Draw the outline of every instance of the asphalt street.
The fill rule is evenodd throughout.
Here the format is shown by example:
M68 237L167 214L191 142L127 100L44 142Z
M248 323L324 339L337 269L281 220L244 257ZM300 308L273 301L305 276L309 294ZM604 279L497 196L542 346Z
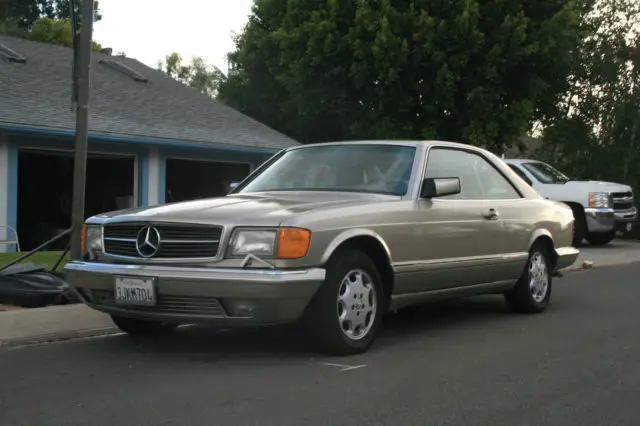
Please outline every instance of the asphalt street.
M221 332L203 329L181 330L167 341L139 342L122 335L0 350L0 426L29 425L38 426L219 425L379 425L578 426L640 425L640 264L617 267L572 273L554 281L552 306L542 315L517 315L507 312L501 297L493 296L461 302L425 306L390 316L381 337L369 353L354 357L329 359L314 355L288 330Z

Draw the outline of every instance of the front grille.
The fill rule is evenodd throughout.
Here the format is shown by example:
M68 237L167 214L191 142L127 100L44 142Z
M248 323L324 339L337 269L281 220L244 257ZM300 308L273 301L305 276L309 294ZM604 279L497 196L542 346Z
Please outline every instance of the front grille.
M146 312L191 315L204 315L214 317L225 317L226 315L223 307L217 298L209 297L174 296L166 295L158 295L157 305L153 306L135 306L116 304L114 300L114 292L103 290L91 290L91 298L93 303L107 307L117 307L121 309L127 309Z
M617 192L611 194L613 203L614 210L627 210L633 207L633 193L630 191L626 192Z
M222 231L221 226L198 225L137 223L120 223L118 224L107 224L104 228L104 250L106 254L140 258L136 245L136 239L140 230L147 226L151 226L157 229L160 236L160 241L157 252L150 258L162 259L209 258L215 258L218 253Z

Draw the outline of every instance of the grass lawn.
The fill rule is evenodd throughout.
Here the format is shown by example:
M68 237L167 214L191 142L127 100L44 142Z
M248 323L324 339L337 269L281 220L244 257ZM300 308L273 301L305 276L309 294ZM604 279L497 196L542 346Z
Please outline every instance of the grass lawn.
M50 268L54 266L62 253L61 251L40 251L27 258L22 262L32 262L36 265L43 264L47 264ZM18 253L14 252L10 252L8 253L0 253L0 266L3 266L12 261L27 253L25 252ZM58 268L58 272L64 264L69 261L69 254L67 254Z

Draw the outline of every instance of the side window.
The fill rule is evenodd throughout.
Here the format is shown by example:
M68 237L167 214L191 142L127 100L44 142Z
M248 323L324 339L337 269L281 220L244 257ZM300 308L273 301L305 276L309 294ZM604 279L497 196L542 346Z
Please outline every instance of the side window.
M473 155L465 151L443 148L434 148L429 151L425 176L425 178L435 178L456 177L460 178L461 184L461 193L448 196L441 198L450 199L479 200L484 198L481 186L477 176L473 168Z
M490 200L513 199L518 199L522 197L516 190L506 177L505 177L485 159L478 155L474 155L477 159L476 166L476 170L485 198Z
M435 148L429 151L425 178L450 177L459 177L461 182L461 193L442 198L451 199L474 200L485 199L517 199L522 198L510 182L501 174L485 159L479 155L467 151L443 148Z

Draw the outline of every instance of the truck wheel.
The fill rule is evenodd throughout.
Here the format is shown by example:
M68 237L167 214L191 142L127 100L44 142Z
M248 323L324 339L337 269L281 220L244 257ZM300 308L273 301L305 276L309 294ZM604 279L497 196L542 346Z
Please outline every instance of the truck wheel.
M379 330L383 314L382 280L374 262L363 252L355 250L342 250L331 258L327 266L327 275L325 281L306 310L303 322L320 351L333 355L351 355L365 352L372 345Z
M586 237L587 240L590 244L595 246L600 245L605 245L609 243L614 239L616 235L616 230L604 233L588 233Z
M570 205L573 212L574 220L574 231L572 243L572 247L578 247L582 242L585 236L586 232L586 220L584 212L581 206Z
M530 251L526 266L521 276L515 286L504 295L508 306L511 310L521 313L540 313L546 309L550 300L552 285L552 265L547 247L540 243L535 243Z
M116 315L111 315L112 320L119 329L128 334L136 337L159 336L170 334L176 327L175 324L129 318Z

